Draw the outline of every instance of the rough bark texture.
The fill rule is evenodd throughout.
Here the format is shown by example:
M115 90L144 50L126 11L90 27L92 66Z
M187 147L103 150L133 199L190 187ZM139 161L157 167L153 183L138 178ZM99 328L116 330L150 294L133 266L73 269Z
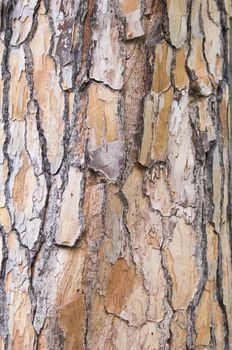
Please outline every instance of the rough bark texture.
M230 1L223 0L2 0L1 7L0 57L1 65L0 96L1 111L0 126L0 328L0 349L25 350L44 349L137 350L232 349L232 328L231 199L229 118L228 47Z

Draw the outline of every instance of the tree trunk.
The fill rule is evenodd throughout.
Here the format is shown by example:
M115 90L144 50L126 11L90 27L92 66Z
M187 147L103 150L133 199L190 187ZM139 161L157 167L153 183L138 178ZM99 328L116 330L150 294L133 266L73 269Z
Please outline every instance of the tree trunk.
M0 98L1 109L0 130L0 265L1 269L0 298L0 349L25 350L63 349L68 350L137 350L232 349L231 179L228 66L228 47L230 4L229 0L26 0L1 0L0 59L1 63Z

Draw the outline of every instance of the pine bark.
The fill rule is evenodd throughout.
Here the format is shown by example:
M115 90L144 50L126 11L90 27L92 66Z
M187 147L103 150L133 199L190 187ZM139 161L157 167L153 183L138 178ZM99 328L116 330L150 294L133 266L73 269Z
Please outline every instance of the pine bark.
M229 109L229 48L230 0L219 0L1 0L0 52L1 71L0 82L0 273L0 349L5 350L83 350L137 350L232 349L231 172L231 149Z

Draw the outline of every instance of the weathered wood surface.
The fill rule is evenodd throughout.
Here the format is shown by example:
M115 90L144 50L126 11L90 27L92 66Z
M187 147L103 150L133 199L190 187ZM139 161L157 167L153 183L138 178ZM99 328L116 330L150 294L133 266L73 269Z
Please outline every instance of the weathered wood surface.
M0 120L0 265L1 269L0 296L0 350L88 349L93 350L137 350L232 349L231 184L230 176L231 156L229 148L229 67L228 62L230 1L226 0L49 0L1 0L0 59L1 63L0 96L1 113Z

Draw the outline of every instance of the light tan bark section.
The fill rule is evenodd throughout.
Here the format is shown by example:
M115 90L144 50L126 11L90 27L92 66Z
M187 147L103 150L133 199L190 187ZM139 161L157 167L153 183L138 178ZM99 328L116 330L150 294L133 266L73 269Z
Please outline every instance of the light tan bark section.
M20 0L16 1L0 1L1 18L0 39L0 238L0 350L141 350L187 350L230 350L232 342L231 193L229 115L228 38L230 11L230 1L138 0L64 0L44 1Z

